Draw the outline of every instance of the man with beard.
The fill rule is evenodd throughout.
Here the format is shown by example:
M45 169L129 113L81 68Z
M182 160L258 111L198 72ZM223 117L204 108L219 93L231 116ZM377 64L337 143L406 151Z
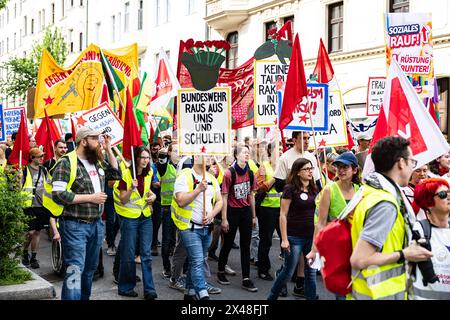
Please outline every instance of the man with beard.
M105 162L102 155L99 140L100 132L94 130L88 126L79 129L76 135L77 148L60 159L54 169L52 183L52 198L56 204L63 207L61 216L59 221L65 266L67 267L61 294L61 300L88 300L91 293L93 275L97 267L99 252L103 239L104 229L101 217L107 196L104 191L105 180L120 180L121 176L116 159L111 148L111 136L104 136L103 147L107 153L109 163ZM57 216L60 212L51 211Z

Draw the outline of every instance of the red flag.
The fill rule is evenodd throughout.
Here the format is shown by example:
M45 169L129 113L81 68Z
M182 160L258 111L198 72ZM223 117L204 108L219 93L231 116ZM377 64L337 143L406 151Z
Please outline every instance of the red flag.
M277 32L277 35L281 36L281 37L286 39L292 42L292 21L288 20Z
M108 87L106 83L104 83L103 86L101 95L100 104L101 104L105 102L109 103L109 96Z
M329 83L332 79L334 76L334 71L331 63L326 49L323 43L322 39L320 39L320 44L317 59L317 61L313 74L317 75L317 82L322 83Z
M293 46L291 58L285 88L282 107L280 116L279 127L282 131L293 119L293 112L297 105L301 102L303 97L307 96L307 87L302 56L298 34L296 34Z
M123 148L122 152L124 157L131 160L131 147L135 147L143 145L138 127L136 121L133 109L133 105L131 95L128 87L127 90L127 99L125 117L124 125Z
M22 112L20 125L17 133L16 138L12 152L8 160L8 164L19 164L20 151L22 151L22 158L21 165L23 166L28 164L29 156L29 149L30 151L27 123L24 112Z
M41 124L36 134L35 138L37 145L42 145L45 153L44 157L44 161L51 159L54 155L54 144L60 137L59 131L56 126L53 120L48 117L46 110L44 110L45 116L41 123Z
M344 145L344 147L350 150L355 146L355 144L350 132L349 125L350 127L350 123L347 122L346 128L348 143L345 147Z
M132 86L132 96L133 98L139 95L141 84L139 77L137 75L137 77L133 79Z
M73 141L77 140L76 139L76 132L77 130L72 117L70 117L71 125L71 130Z
M417 168L435 159L448 151L448 144L437 125L423 104L412 85L401 69L396 61L392 60L389 70L383 102L373 136L369 153L376 142L380 139L387 136L401 136L407 139L412 143L410 145L414 158L418 161ZM368 155L364 169L363 177L373 170L373 163Z

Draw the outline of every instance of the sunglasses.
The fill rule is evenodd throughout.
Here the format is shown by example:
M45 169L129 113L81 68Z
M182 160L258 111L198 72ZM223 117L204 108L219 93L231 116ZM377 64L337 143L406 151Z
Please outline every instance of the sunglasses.
M449 190L443 191L438 192L433 195L436 196L436 195L441 199L446 199L448 194L450 193L450 188Z

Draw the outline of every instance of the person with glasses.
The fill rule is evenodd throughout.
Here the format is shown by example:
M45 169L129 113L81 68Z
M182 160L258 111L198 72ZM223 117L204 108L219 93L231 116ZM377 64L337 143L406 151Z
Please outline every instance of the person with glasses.
M40 267L38 260L36 258L40 240L40 230L43 229L49 225L50 212L43 206L42 198L44 190L44 180L46 179L47 173L46 169L42 166L44 157L44 153L38 148L31 148L29 152L29 164L23 169L22 176L23 189L29 196L24 213L31 219L27 221L28 229L25 242L23 246L23 251L22 264L31 268L36 269ZM31 258L28 251L28 250L31 244Z
M422 270L415 265L414 277L410 277L412 284L409 293L409 299L414 300L427 300L431 299L450 300L450 287L449 283L450 275L450 256L449 252L450 240L450 228L449 224L450 202L450 185L446 180L438 178L432 178L423 180L415 186L414 202L422 209L426 212L426 216L425 221L417 221L414 225L413 229L418 231L421 237L425 238L425 228L429 228L430 238L429 240L433 254L431 260L435 274L440 280L424 285Z
M139 146L134 151L134 164L122 172L123 176L121 181L114 188L114 195L115 209L120 218L120 229L121 237L119 245L120 263L118 282L118 294L122 296L131 297L137 297L138 293L134 290L136 285L136 266L135 259L136 245L139 240L141 264L143 278L144 300L153 300L157 298L157 295L153 280L152 269L152 261L150 252L150 248L152 240L153 226L151 214L153 213L152 204L156 199L156 195L150 190L153 176L153 171L151 167L151 155L149 150L143 146ZM135 176L133 176L133 170L135 170Z
M411 174L417 164L413 157L409 141L401 137L391 136L378 140L373 147L371 155L376 170L365 178L365 184L355 196L359 200L354 208L351 218L351 238L353 251L350 259L352 279L352 291L347 298L358 300L406 300L406 281L405 260L412 262L426 261L433 254L416 243L411 243L408 247L406 242L407 236L406 231L407 225L414 221L414 213L408 211L405 203L404 196L400 189L408 184Z
M314 167L308 159L302 158L295 160L289 173L283 192L281 199L280 216L281 242L281 247L284 252L284 265L281 271L278 275L271 289L268 300L277 300L283 288L291 278L300 259L302 252L304 256L311 251L314 229L314 224L315 198L317 194L317 188L313 176ZM304 282L306 299L311 300L317 299L316 294L316 270L311 268L305 261L305 278Z

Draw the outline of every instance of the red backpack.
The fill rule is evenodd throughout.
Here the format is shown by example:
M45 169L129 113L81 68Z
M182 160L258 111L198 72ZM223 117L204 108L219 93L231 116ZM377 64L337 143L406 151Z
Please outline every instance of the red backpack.
M344 296L352 291L351 282L351 270L350 259L352 252L351 225L346 219L342 220L337 219L331 222L323 229L319 232L314 242L315 245L322 259L323 263L321 270L322 277L326 288L331 292L340 296Z

